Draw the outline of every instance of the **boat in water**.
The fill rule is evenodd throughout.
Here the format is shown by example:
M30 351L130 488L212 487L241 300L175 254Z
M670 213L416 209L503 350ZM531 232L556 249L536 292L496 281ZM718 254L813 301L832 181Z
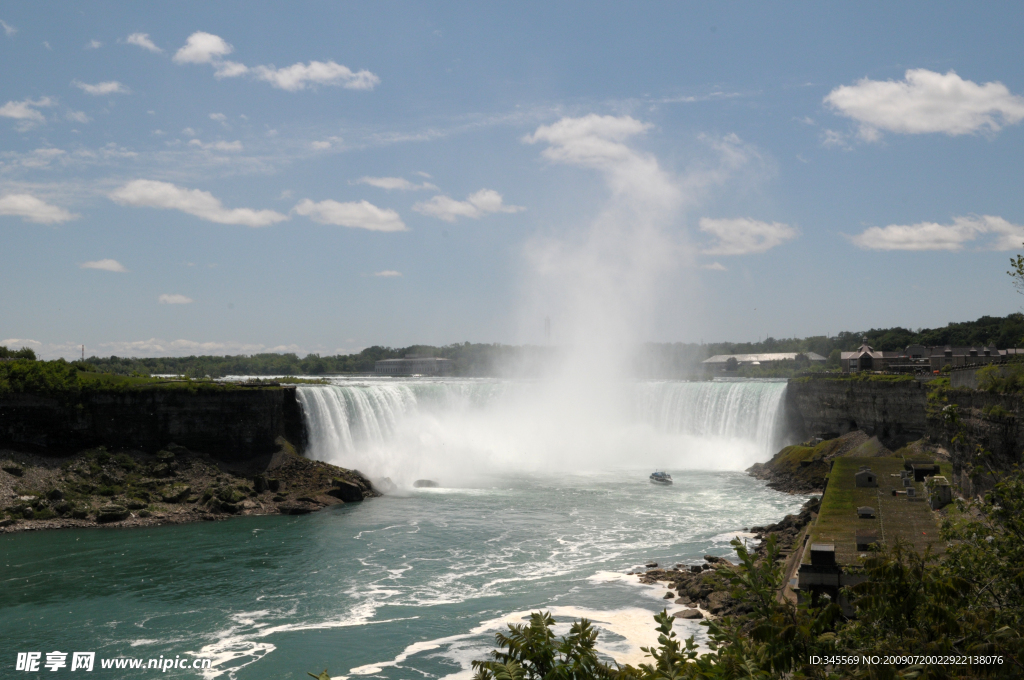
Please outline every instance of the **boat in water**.
M657 472L652 473L649 478L651 483L663 485L673 485L672 476L665 472Z

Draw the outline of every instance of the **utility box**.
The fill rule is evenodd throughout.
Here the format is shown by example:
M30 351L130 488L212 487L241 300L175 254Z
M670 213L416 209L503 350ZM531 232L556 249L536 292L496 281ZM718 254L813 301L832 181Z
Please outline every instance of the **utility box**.
M836 564L835 557L835 543L815 543L810 545L810 552L811 564L815 566L833 566Z

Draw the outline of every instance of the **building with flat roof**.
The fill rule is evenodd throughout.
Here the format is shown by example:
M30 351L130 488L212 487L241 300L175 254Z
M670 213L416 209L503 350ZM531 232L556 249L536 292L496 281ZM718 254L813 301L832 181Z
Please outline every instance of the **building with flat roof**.
M375 362L375 374L380 375L406 376L417 375L444 376L452 374L452 360L434 357L422 357L410 355L404 358L379 360Z

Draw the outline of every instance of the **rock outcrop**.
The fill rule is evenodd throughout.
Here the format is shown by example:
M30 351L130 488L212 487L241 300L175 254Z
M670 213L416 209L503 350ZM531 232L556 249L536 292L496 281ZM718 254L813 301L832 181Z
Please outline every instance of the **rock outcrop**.
M789 381L785 397L785 412L791 435L797 439L804 440L823 435L834 437L859 429L884 441L897 437L912 439L922 436L928 427L926 411L928 386L914 379L889 380L887 375L876 379L838 378L798 378Z
M301 457L285 439L277 439L277 452L240 463L228 463L175 444L152 454L138 452L111 454L101 447L65 457L59 457L0 451L0 505L0 532L103 525L128 526L221 519L236 515L284 514L297 515L378 495L369 481L358 472ZM5 470L19 468L20 476Z

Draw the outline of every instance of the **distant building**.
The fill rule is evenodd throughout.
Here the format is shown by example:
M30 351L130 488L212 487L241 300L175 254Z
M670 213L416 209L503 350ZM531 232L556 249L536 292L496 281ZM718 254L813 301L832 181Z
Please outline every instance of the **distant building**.
M448 359L432 357L422 357L410 355L404 358L379 360L375 362L375 375L398 375L402 376L417 375L444 376L452 374L452 361Z
M810 364L823 364L827 361L826 357L813 352L793 352L787 353L728 354L715 355L703 361L702 365L706 373L712 373L731 371L742 366L769 365L779 362L790 361L802 361L797 357L802 357Z
M844 372L854 372L864 370L898 372L928 372L940 370L947 365L954 367L1004 362L1008 358L1024 351L1015 349L1000 350L993 346L935 346L911 345L901 351L877 351L868 345L866 336L857 351L841 353L841 367Z

